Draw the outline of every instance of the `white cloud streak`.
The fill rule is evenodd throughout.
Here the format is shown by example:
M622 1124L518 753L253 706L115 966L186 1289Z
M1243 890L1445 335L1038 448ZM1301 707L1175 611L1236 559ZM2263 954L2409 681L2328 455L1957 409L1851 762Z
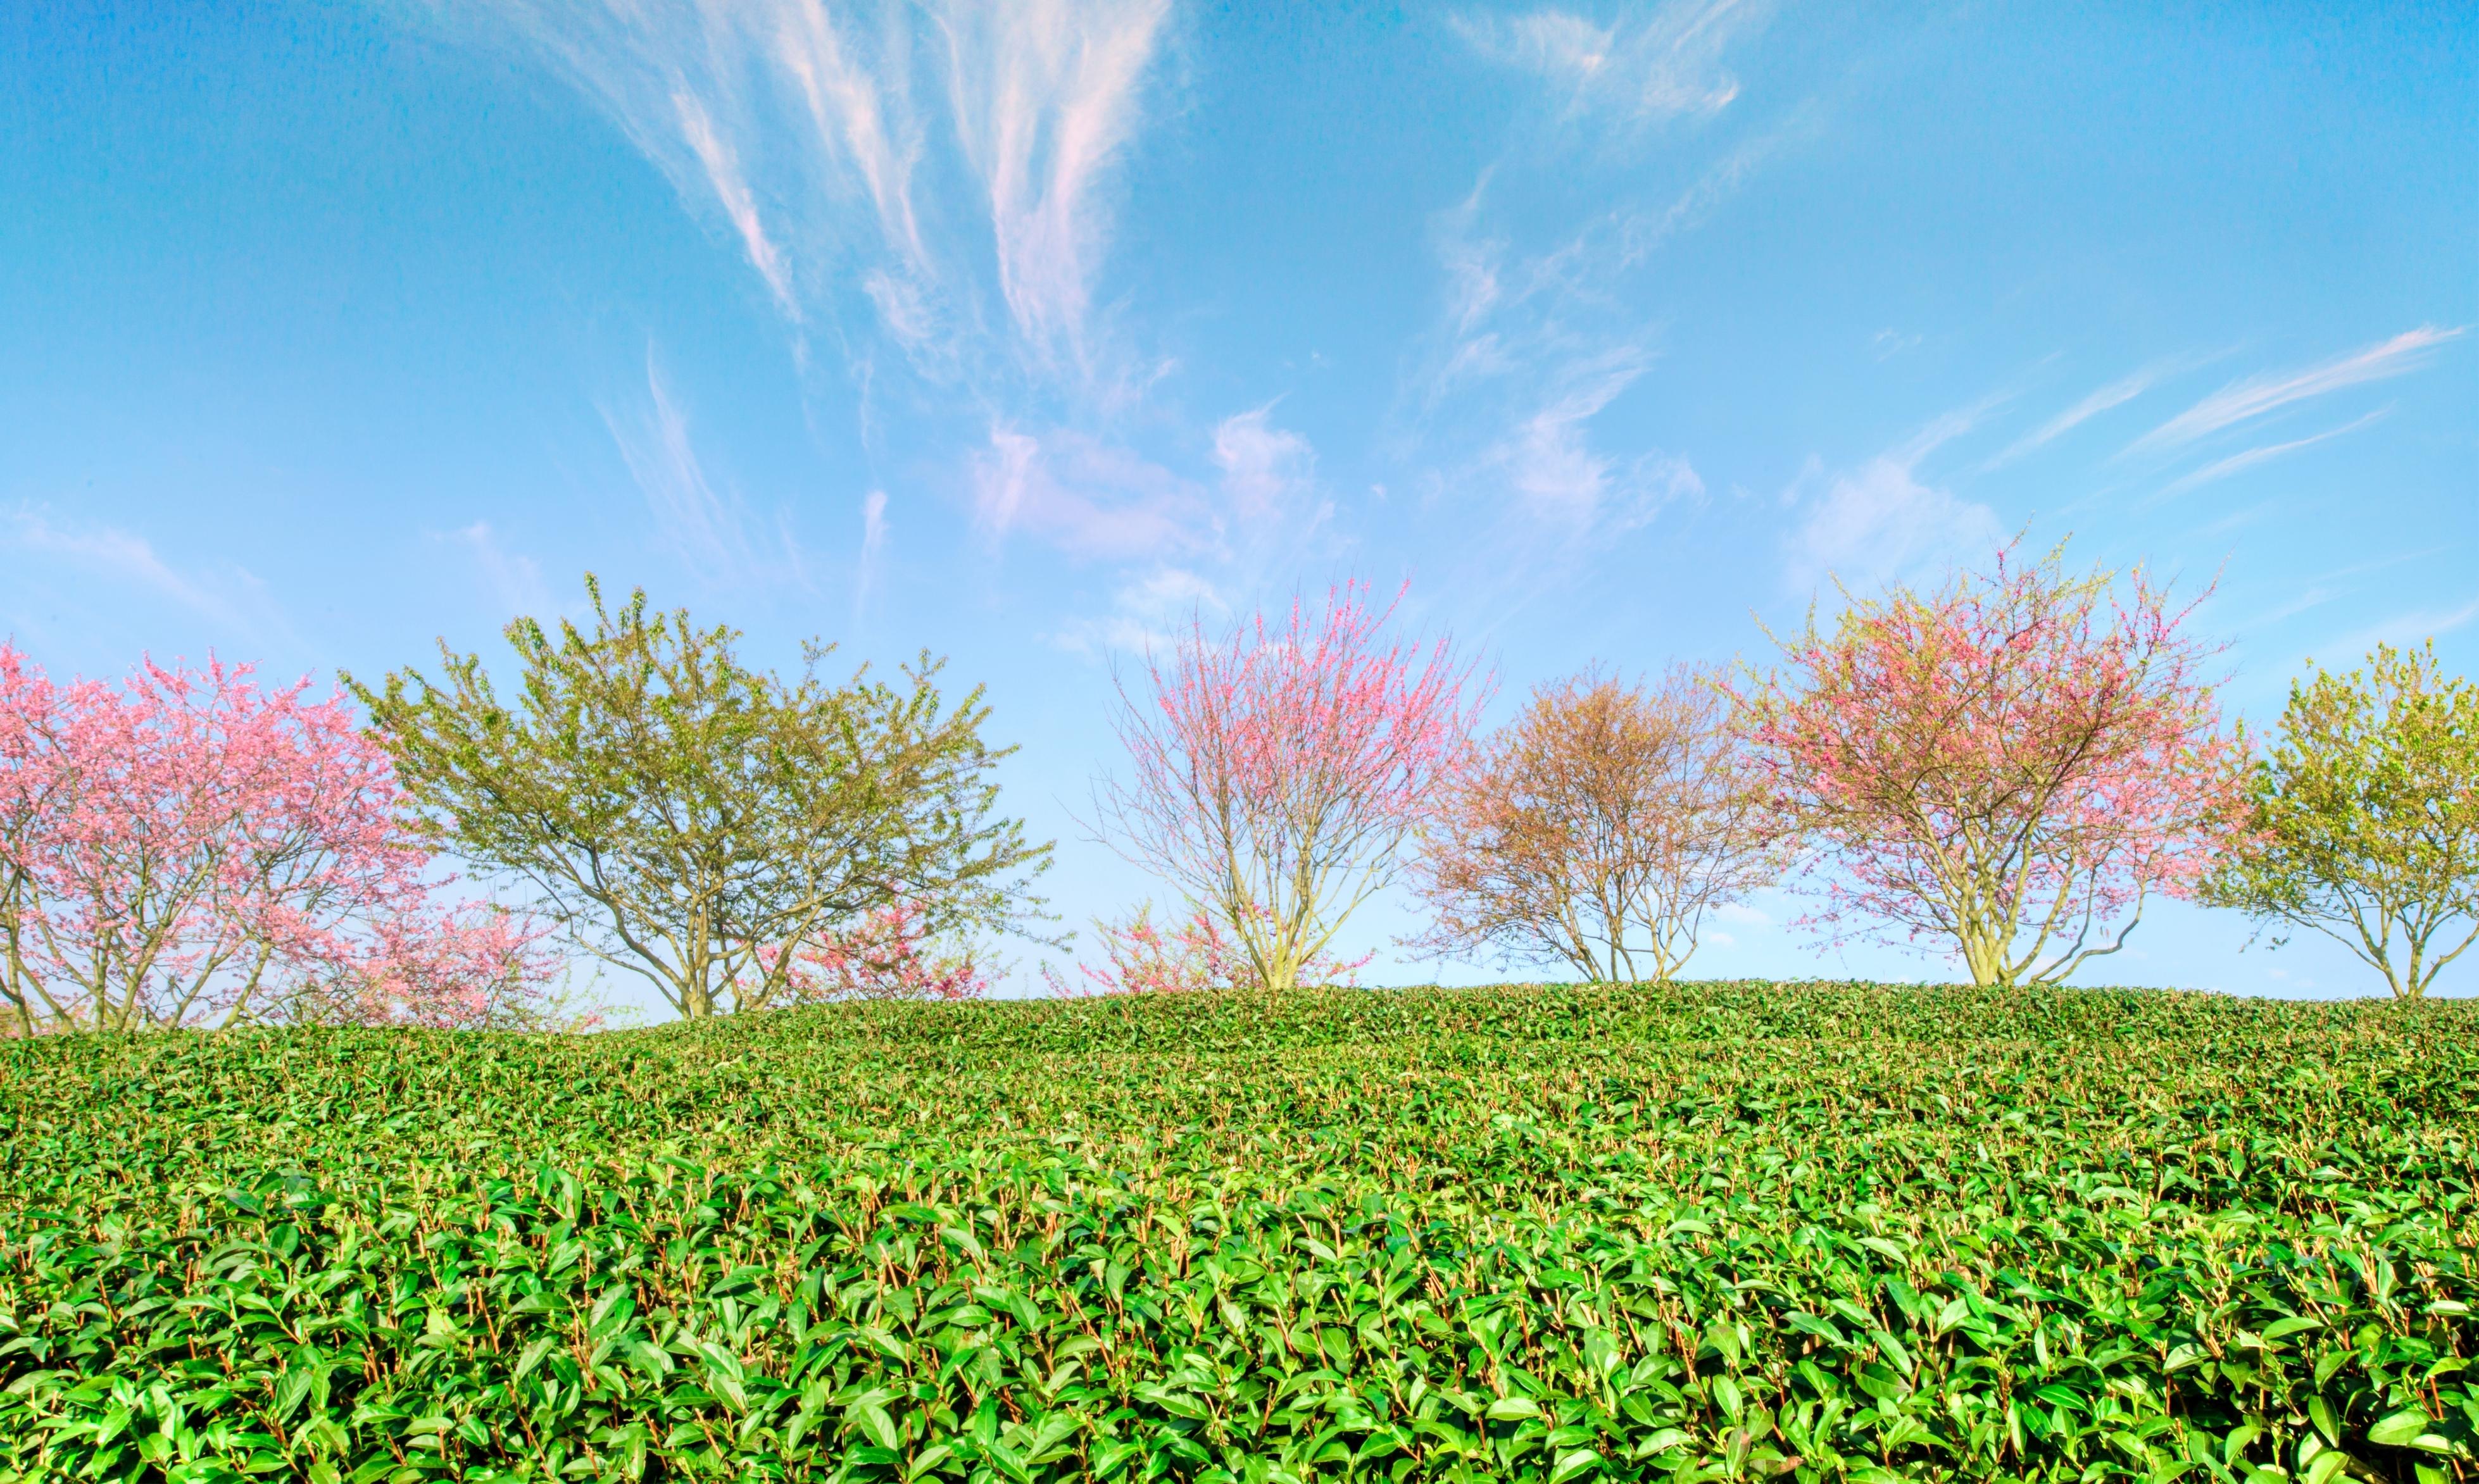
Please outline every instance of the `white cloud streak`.
M1181 566L1161 566L1117 587L1109 615L1071 622L1055 637L1059 647L1092 659L1113 651L1137 654L1167 651L1178 645L1190 620L1202 617L1209 622L1229 613L1231 606L1215 584L1196 571Z
M1739 95L1740 85L1721 63L1726 45L1763 20L1766 7L1757 0L1668 0L1637 17L1604 26L1562 8L1545 8L1515 16L1464 16L1455 21L1455 28L1482 57L1538 76L1560 96L1569 116L1601 113L1634 124L1718 113Z
M1811 590L1828 575L1854 589L1874 589L1929 566L1985 556L2003 543L2004 530L1991 509L1922 482L1917 475L1918 459L1939 440L1925 439L1872 460L1856 471L1834 474L1787 540L1786 578L1793 591ZM1801 483L1811 484L1823 475L1813 465Z
M857 626L877 587L887 536L887 497L883 490L871 490L862 501L863 534L854 597L854 622Z
M1422 364L1408 378L1404 392L1415 408L1408 436L1418 440L1442 434L1458 467L1447 477L1455 486L1495 493L1547 536L1560 541L1597 531L1606 536L1646 524L1670 501L1702 494L1703 484L1686 461L1652 448L1623 455L1600 446L1593 437L1596 421L1654 362L1649 330L1627 322L1617 289L1636 252L1624 219L1605 221L1537 256L1512 257L1503 239L1479 235L1486 177L1469 198L1438 219L1435 249L1445 279L1442 319Z
M719 136L703 105L691 93L683 91L673 94L682 137L704 175L724 214L742 241L749 259L783 313L797 323L801 313L783 254L771 239L731 144Z
M253 600L249 607L265 608L263 586L245 571L219 583L187 576L166 562L142 536L111 526L76 528L55 523L45 512L23 507L10 514L6 529L8 543L20 550L69 563L140 589L191 611L230 632L256 637L265 627L233 599L236 587Z
M604 109L693 210L727 228L778 308L796 328L824 311L831 318L848 291L923 373L942 379L992 348L976 342L983 295L993 294L1035 365L1086 370L1095 278L1110 235L1111 172L1138 128L1143 86L1168 24L1168 0L1025 0L998 6L964 0L876 0L831 9L822 0L430 0L460 33L517 39Z
M2262 464L2358 430L2378 421L2391 410L2388 408L2372 412L2343 425L2303 438L2257 447L2221 459L2185 475L2163 487L2154 498L2166 498L2240 472Z
M1074 556L1110 561L1209 563L1221 569L1262 562L1309 539L1332 515L1332 501L1319 497L1314 447L1301 435L1274 424L1270 405L1229 415L1215 425L1204 454L1219 477L1203 484L1131 451L1075 429L1032 430L998 422L970 462L969 478L976 526L993 546L1018 534L1043 541Z
M1167 0L1014 0L998 6L950 5L939 17L949 41L951 95L963 145L985 186L1002 293L1018 329L1038 348L1082 354L1094 261L1099 257L1105 216L1097 197L1104 174L1134 128L1138 88L1167 17Z
M1597 528L1608 534L1646 525L1670 501L1702 494L1702 481L1685 461L1654 450L1627 461L1597 451L1589 440L1589 424L1641 375L1645 362L1640 350L1624 346L1612 354L1570 367L1549 399L1521 420L1484 456L1534 516L1578 532Z
M1038 434L994 424L987 447L972 458L970 471L977 525L993 545L1019 532L1037 537L1075 556L1110 560L1142 560L1210 550L1217 539L1212 509L1203 489L1140 457L1069 429Z
M2158 368L2146 368L2099 388L1989 460L1983 468L1994 468L2011 462L2049 443L2094 417L2132 401L2153 386L2162 372Z
M2151 453L2174 449L2236 424L2264 415L2290 404L2357 385L2405 374L2425 365L2437 347L2462 335L2462 329L2422 326L2372 346L2291 374L2260 376L2237 382L2205 398L2129 445L2125 454Z
M1222 487L1237 515L1244 519L1265 519L1281 516L1314 486L1315 452L1299 434L1271 425L1269 405L1227 417L1214 431L1212 461L1220 471Z
M2420 609L2401 613L2339 637L2323 647L2322 653L2347 657L2338 664L2353 664L2379 644L2402 645L2419 643L2466 626L2479 618L2479 599L2452 609Z
M758 575L736 503L716 490L700 461L691 439L688 420L650 352L647 369L649 397L643 409L630 415L603 408L604 419L625 463L666 539L703 582L749 584Z
M502 614L509 616L547 614L551 607L539 565L529 556L508 550L496 529L487 521L476 521L452 533L452 539L466 548Z

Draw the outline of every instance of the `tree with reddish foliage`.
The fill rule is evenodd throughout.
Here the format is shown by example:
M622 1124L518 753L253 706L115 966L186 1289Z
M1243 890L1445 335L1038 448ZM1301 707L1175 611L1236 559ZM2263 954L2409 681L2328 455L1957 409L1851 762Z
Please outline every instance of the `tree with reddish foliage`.
M1538 688L1521 715L1481 742L1442 786L1439 817L1423 837L1412 882L1433 917L1418 945L1450 957L1493 955L1507 963L1562 963L1588 981L1670 981L1695 950L1706 914L1772 882L1784 865L1773 817L1716 676L1680 666L1650 686L1589 674Z
M1932 594L1899 588L1875 600L1851 599L1829 635L1810 617L1804 634L1784 645L1782 667L1744 688L1742 717L1777 805L1813 848L1809 869L1824 876L1825 908L1811 921L1828 934L1946 941L1956 947L1976 985L2053 983L2123 945L2152 893L2187 897L2239 828L2244 812L2240 744L2220 732L2212 685L2203 672L2214 651L2185 632L2193 605L2177 608L2144 573L2069 575L2056 551L2029 566L2001 551L1993 571L1961 575Z
M541 1005L552 968L531 924L482 903L455 901L397 821L398 789L384 752L362 733L341 697L307 699L307 681L270 692L254 685L248 667L143 665L118 689L93 680L56 686L11 645L0 647L0 1003L12 1034L283 1020L463 1026L524 1023Z
M1184 640L1169 655L1147 654L1141 685L1120 684L1119 734L1130 757L1130 776L1096 787L1101 830L1125 853L1170 882L1236 942L1256 986L1280 991L1296 985L1351 912L1393 879L1398 846L1433 807L1436 781L1468 742L1483 687L1444 637L1424 644L1389 634L1394 604L1372 606L1365 586L1345 583L1314 612L1297 600L1277 622L1258 614L1212 635L1195 616Z

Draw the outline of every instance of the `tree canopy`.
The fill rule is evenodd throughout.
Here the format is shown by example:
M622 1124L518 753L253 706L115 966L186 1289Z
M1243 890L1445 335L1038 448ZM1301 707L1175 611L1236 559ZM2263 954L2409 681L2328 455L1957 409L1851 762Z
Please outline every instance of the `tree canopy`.
M2236 745L2219 731L2214 691L2203 668L2212 651L2185 631L2187 615L2139 572L2123 584L2109 571L2069 574L2058 552L2022 564L2002 551L1992 571L1961 574L1934 592L1894 588L1878 598L1852 598L1829 634L1813 621L1743 697L1743 719L1779 807L1814 848L1811 865L1824 873L1827 930L1950 943L1978 985L2055 982L2125 943L2151 893L2190 894L2242 813Z
M2303 683L2294 682L2270 750L2252 774L2250 831L2210 882L2212 900L2246 911L2262 922L2304 926L2333 937L2384 975L2396 997L2421 998L2438 974L2479 937L2479 687L2441 673L2431 644L2408 651L2380 644L2362 668L2339 674L2318 668Z
M1670 980L1694 952L1706 914L1770 883L1783 865L1775 820L1715 677L1679 666L1649 687L1591 673L1538 687L1519 717L1482 741L1440 785L1437 817L1424 832L1414 885L1435 920L1419 943L1444 955L1499 954L1506 962L1562 963L1587 980Z
M1000 816L993 769L1012 749L990 747L982 732L989 714L978 688L950 709L934 684L941 665L925 654L892 685L861 668L840 686L816 673L831 647L807 643L802 674L788 682L739 661L734 629L694 627L685 611L652 612L642 590L614 609L589 575L592 625L519 618L505 630L523 672L518 695L503 702L479 658L442 647L443 678L397 670L375 689L348 681L371 714L424 830L490 874L526 886L584 951L650 979L679 1015L693 1019L792 1002L814 992L803 951L900 909L915 931L951 936L1026 928L1040 917L1031 881L1047 866L1051 845L1027 843L1020 821Z

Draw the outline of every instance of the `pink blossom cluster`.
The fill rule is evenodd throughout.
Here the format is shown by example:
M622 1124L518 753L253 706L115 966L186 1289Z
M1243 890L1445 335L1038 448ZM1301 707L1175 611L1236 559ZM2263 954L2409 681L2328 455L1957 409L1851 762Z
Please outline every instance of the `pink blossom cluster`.
M865 916L855 925L822 935L795 950L791 985L795 998L811 1002L864 999L958 1000L983 997L988 987L985 976L970 956L942 951L936 944L924 905L906 898Z
M509 1022L539 1001L554 967L533 923L482 903L457 899L398 818L398 788L383 751L360 731L342 698L306 699L307 681L270 692L254 685L249 667L211 662L202 669L144 663L118 688L89 679L56 685L13 647L0 643L0 988L10 1034L283 1019L465 1026Z
M1854 608L1836 632L1787 645L1782 680L1751 698L1751 736L1788 819L1820 847L1810 868L1830 868L1819 926L1960 939L1975 970L2004 980L2066 973L2081 958L2113 949L2149 893L2188 895L2229 839L2241 792L2238 744L2220 732L2212 685L2202 671L2211 653L2180 631L2186 615L2138 576L2129 591L2099 582L2063 580L2052 561L2026 566L2002 554L1992 573L1966 576L1932 595L1904 591Z
M1373 608L1363 586L1336 588L1317 613L1295 600L1279 627L1259 615L1220 642L1197 628L1170 661L1148 660L1158 726L1130 736L1133 760L1142 777L1169 775L1163 792L1227 796L1240 812L1235 826L1265 840L1390 834L1425 812L1428 784L1461 748L1475 705L1443 638L1427 648L1384 635L1393 607Z
M1082 983L1073 982L1046 964L1042 973L1052 994L1060 995L1190 993L1255 987L1259 980L1245 948L1205 909L1198 908L1167 931L1153 921L1150 906L1141 906L1123 920L1094 922L1104 964L1078 963ZM1300 983L1348 986L1374 957L1373 951L1351 961L1319 952L1301 967Z
M1198 618L1175 652L1147 656L1143 697L1122 691L1121 731L1132 773L1096 795L1106 831L1194 902L1207 903L1249 957L1256 982L1280 987L1298 982L1337 923L1392 878L1398 846L1433 810L1437 780L1464 750L1487 691L1444 638L1425 645L1389 633L1393 605L1375 606L1360 583L1334 588L1316 611L1296 599L1281 622L1257 614L1221 636L1209 635Z

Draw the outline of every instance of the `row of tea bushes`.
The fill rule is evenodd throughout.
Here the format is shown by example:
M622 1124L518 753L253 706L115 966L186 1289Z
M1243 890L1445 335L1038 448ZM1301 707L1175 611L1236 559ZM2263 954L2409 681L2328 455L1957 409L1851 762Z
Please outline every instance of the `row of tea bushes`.
M1539 988L805 1012L720 1026L574 1039L311 1032L16 1044L0 1049L0 1468L26 1478L1512 1479L2469 1478L2479 1402L2462 1368L2474 1349L2479 1025L2462 1006L2300 1006L2185 995L1738 985L1653 991Z

